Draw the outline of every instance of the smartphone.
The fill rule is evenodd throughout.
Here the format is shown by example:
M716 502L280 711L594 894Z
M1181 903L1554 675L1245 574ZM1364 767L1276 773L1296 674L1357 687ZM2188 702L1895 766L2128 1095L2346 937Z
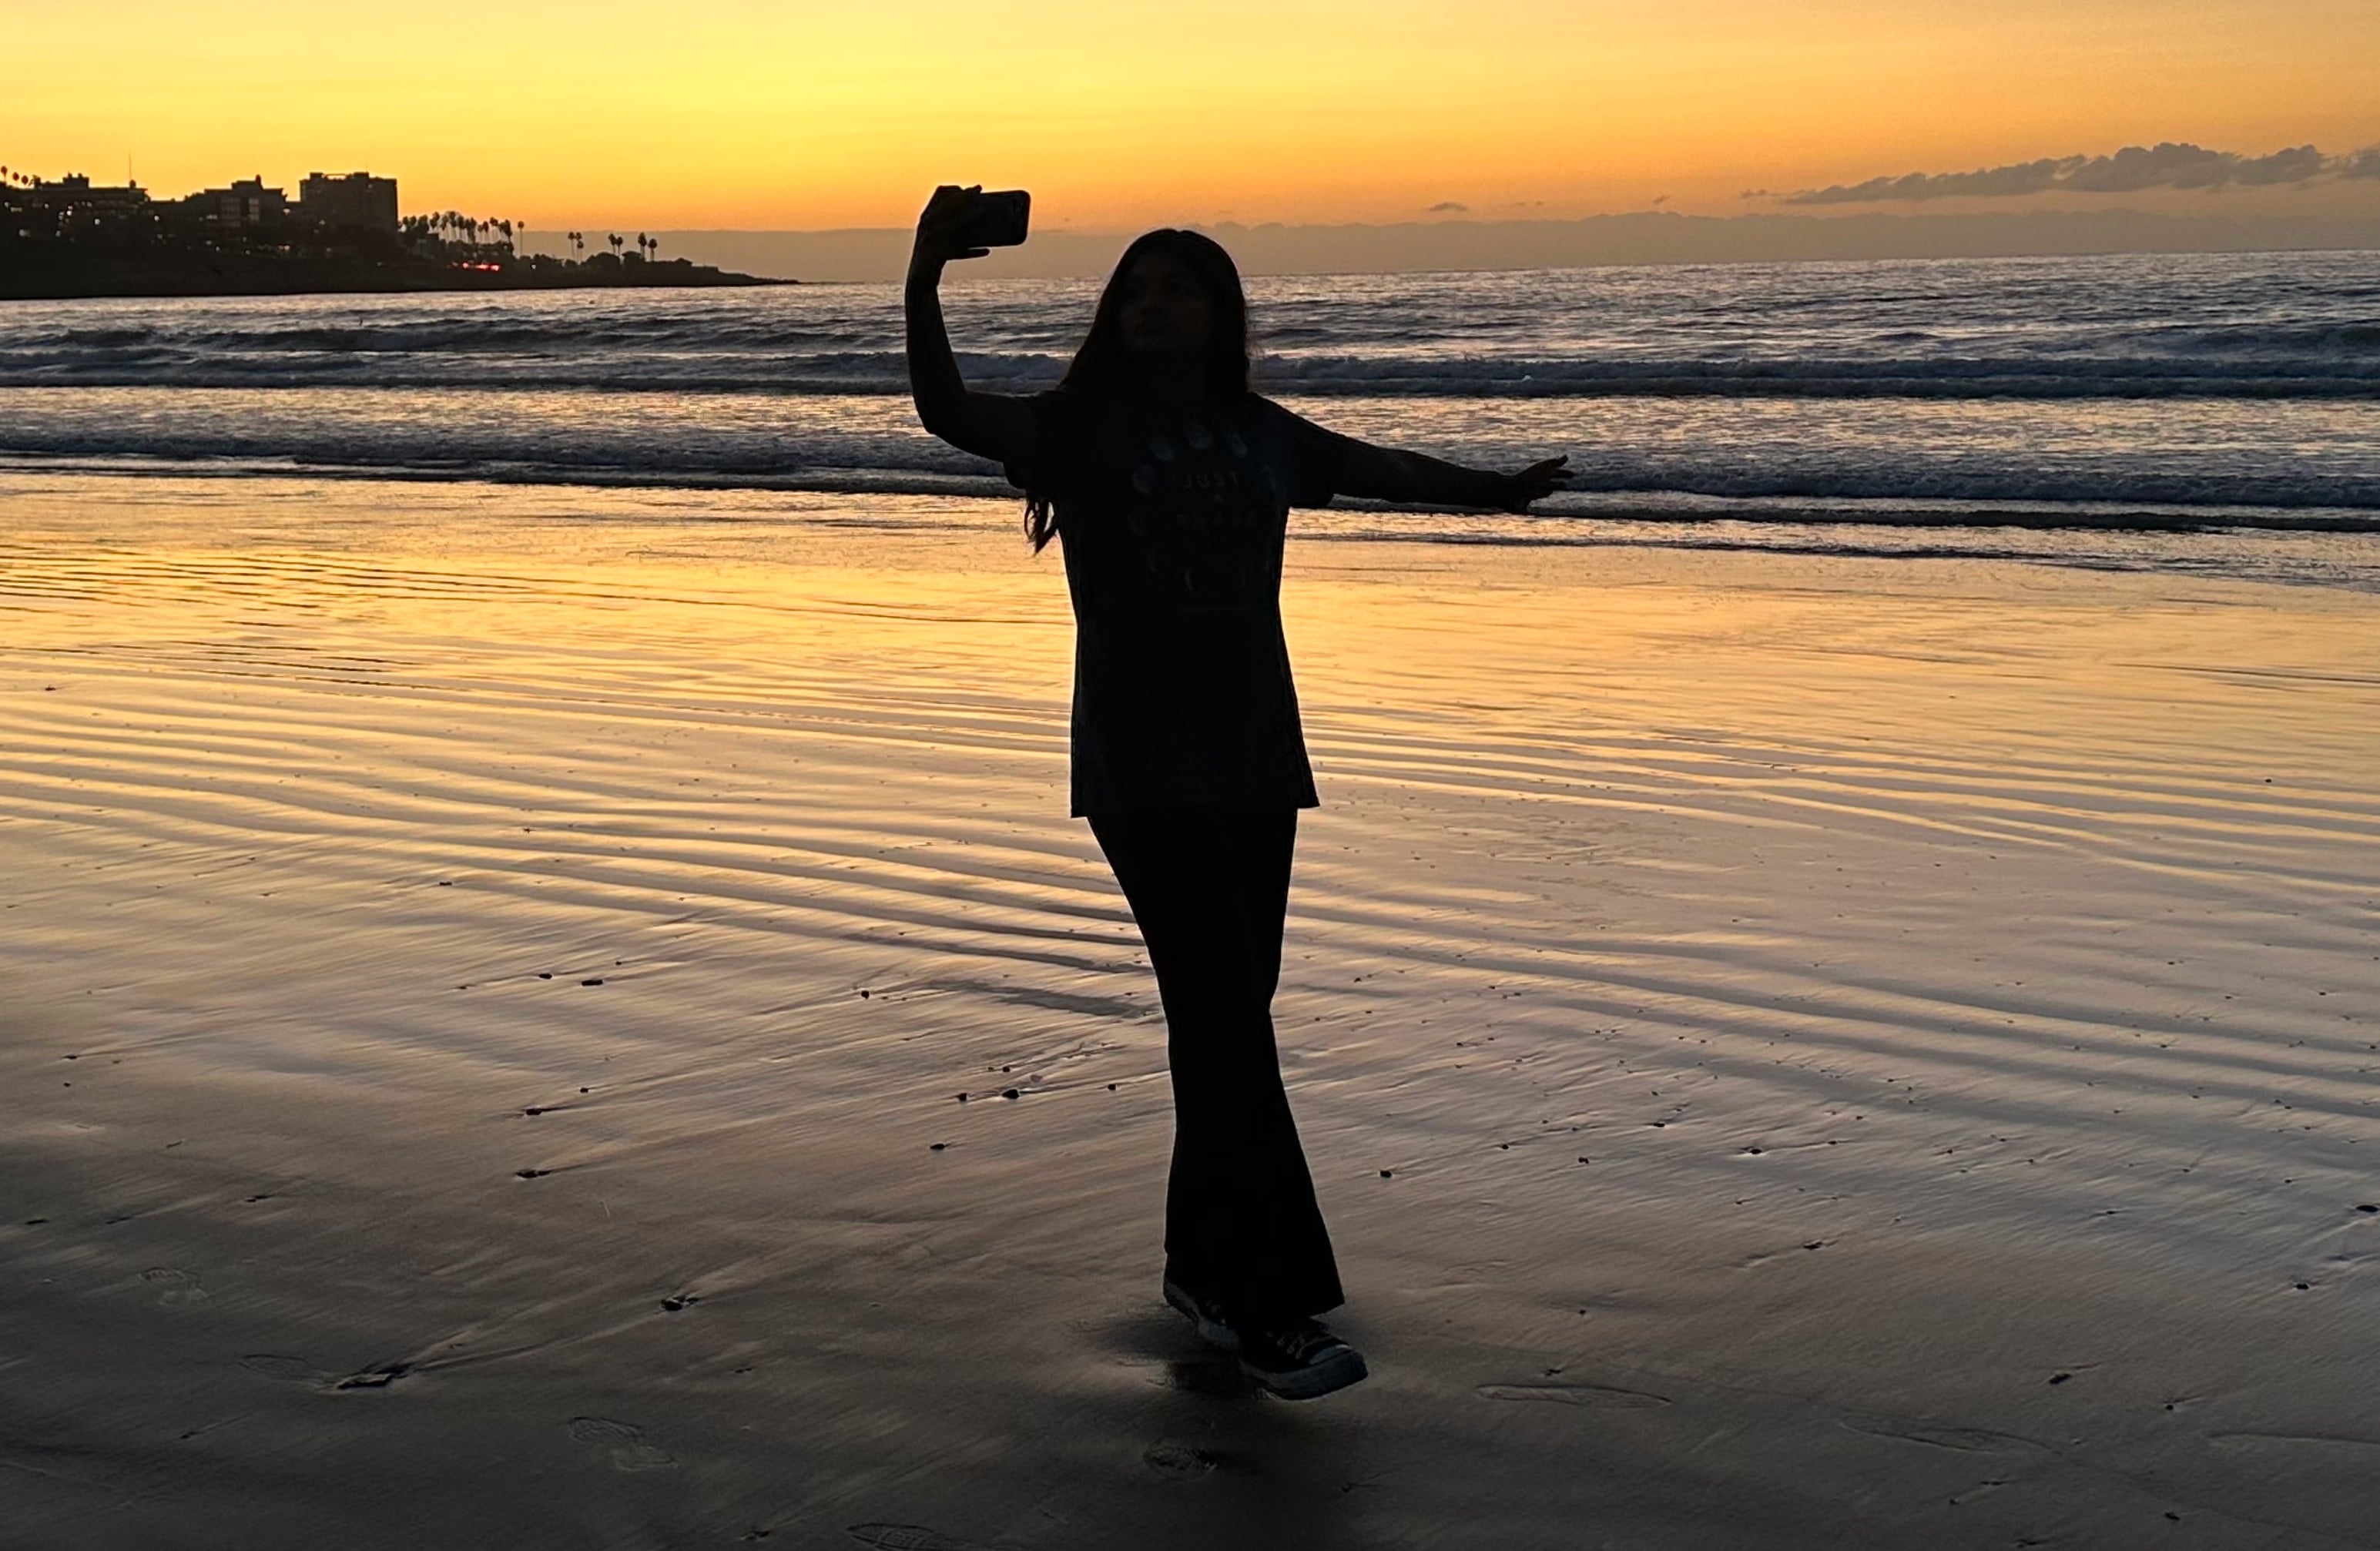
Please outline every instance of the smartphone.
M1020 245L1026 240L1030 200L1029 192L1022 190L983 192L976 197L975 207L960 230L958 240L965 248L991 248Z

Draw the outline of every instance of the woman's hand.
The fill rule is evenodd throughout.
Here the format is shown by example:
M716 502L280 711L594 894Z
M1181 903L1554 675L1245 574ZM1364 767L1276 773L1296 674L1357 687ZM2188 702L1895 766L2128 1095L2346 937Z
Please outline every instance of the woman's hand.
M1354 438L1336 438L1342 454L1337 491L1342 494L1404 503L1443 503L1456 507L1524 512L1531 503L1567 485L1566 455L1540 461L1516 473L1507 474L1457 465L1418 453L1381 448Z
M1498 505L1504 510L1522 514L1536 501L1565 487L1570 477L1566 469L1567 456L1562 455L1535 463L1518 473L1502 477L1507 490Z
M918 219L913 248L911 273L937 273L949 261L984 257L989 248L965 247L959 236L975 211L982 186L938 186Z
M1035 454L1036 430L1029 404L1024 399L971 392L966 387L951 347L939 297L939 279L948 261L983 256L989 249L965 246L958 235L976 209L980 188L945 186L937 188L919 218L905 302L906 355L913 397L924 429L964 451L1009 466L1030 465Z

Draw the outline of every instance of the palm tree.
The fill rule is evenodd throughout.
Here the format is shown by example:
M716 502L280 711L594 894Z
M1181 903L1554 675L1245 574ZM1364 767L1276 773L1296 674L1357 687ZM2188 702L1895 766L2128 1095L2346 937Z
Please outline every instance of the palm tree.
M661 239L655 237L650 242L650 256L656 262L659 248L662 245Z
M608 235L608 242L616 258L619 254L625 244L622 236L615 233Z

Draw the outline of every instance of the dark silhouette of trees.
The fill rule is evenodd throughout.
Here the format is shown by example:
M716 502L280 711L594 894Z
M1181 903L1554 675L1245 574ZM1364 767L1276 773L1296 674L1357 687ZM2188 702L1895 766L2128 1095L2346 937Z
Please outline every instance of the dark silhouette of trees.
M527 226L509 218L480 218L452 210L405 216L398 222L398 239L407 246L431 250L431 256L456 261L504 264L519 260L517 243L527 236Z

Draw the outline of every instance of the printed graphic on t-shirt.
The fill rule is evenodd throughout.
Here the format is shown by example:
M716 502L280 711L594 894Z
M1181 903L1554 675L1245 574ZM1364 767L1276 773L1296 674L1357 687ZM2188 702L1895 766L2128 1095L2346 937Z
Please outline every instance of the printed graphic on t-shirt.
M1281 519L1281 498L1264 468L1251 457L1246 441L1234 430L1215 430L1204 418L1192 418L1147 437L1130 476L1134 498L1122 514L1148 575L1184 606L1200 609L1244 609L1264 605L1277 588L1275 530Z

